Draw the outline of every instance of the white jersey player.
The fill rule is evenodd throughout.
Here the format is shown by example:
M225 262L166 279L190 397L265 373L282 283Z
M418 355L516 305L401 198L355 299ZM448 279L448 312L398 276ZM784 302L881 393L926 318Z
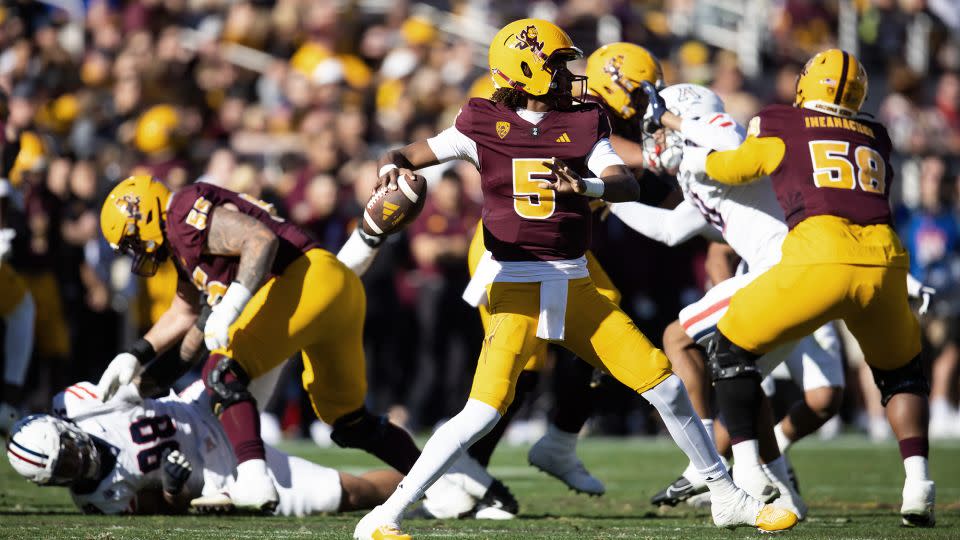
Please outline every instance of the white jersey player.
M693 84L678 84L659 91L667 108L679 121L679 130L664 129L644 141L644 156L652 168L675 174L685 198L674 210L666 210L637 203L617 203L610 209L629 226L648 237L674 246L698 234L714 236L718 233L745 262L749 271L715 285L702 299L684 308L679 314L679 324L690 339L702 344L710 337L734 293L779 261L787 227L769 179L741 187L733 187L714 182L683 156L705 149L724 150L738 147L744 138L744 130L724 110L722 101L709 89ZM836 330L829 324L818 330L816 335L773 351L758 362L765 375L785 359L794 381L806 391L823 389L838 396L845 382ZM757 498L776 497L776 491L769 488L770 483L784 496L784 502L802 518L806 510L789 483L784 460L761 466L757 446L735 447L735 480ZM690 467L671 487L673 492L695 492L701 482ZM840 401L830 396L824 401L831 405ZM824 422L836 411L826 411Z
M156 496L164 488L164 468L170 452L176 452L191 471L180 488L185 502L200 497L223 501L235 479L236 460L220 424L211 412L202 383L194 383L181 394L157 399L142 399L130 385L106 403L100 402L95 385L81 381L54 397L53 410L57 418L35 415L22 420L14 430L8 449L8 457L15 470L27 478L42 485L67 485L75 504L85 512L110 514L159 512L178 509L156 505ZM402 477L393 471L376 471L360 479L286 454L267 446L266 459L270 475L279 492L278 515L294 516L368 508L382 501ZM212 507L229 507L227 499ZM72 469L70 463L86 464ZM90 443L82 443L85 434Z

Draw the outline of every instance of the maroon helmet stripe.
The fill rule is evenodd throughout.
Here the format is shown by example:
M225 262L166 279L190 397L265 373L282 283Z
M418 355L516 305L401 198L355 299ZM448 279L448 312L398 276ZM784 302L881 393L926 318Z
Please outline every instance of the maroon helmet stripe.
M835 96L834 104L840 105L847 77L849 65L849 56L847 52L841 50L843 58L842 68L837 92Z

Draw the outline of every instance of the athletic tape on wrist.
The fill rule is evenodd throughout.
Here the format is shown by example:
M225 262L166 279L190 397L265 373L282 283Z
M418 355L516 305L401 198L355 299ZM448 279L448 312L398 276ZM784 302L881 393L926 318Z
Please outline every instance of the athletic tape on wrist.
M604 193L605 185L602 179L590 177L588 178L582 178L586 185L586 190L583 194L589 197L598 198L602 197Z

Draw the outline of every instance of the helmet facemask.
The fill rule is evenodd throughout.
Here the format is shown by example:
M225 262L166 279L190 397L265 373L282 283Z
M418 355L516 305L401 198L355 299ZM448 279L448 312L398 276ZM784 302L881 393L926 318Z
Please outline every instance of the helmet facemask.
M677 132L669 128L661 128L652 134L644 132L642 143L642 149L645 167L658 174L676 175L683 157L684 138Z
M100 457L99 452L91 437L73 424L61 421L65 426L60 432L60 452L47 485L70 486L81 480L95 478L100 466Z
M154 216L151 211L147 216L143 216L140 209L139 197L122 199L117 203L124 205L124 211L128 217L126 221L122 237L116 247L116 251L128 255L132 258L131 272L144 277L154 276L162 263L167 259L169 252L164 241L146 240L141 237L139 222L144 221L148 224L154 219L162 219L158 216Z
M587 77L582 75L574 75L567 67L568 62L582 58L582 52L575 48L563 48L553 51L544 63L543 69L551 75L550 89L545 96L540 97L541 101L546 101L554 108L560 110L568 109L575 103L582 103L587 89ZM578 90L574 92L574 86L579 86Z

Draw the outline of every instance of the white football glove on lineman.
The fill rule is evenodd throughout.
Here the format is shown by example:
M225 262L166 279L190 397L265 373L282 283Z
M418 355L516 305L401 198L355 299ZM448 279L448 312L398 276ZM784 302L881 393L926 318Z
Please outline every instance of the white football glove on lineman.
M237 282L233 282L228 288L221 300L213 307L204 327L204 342L209 351L227 347L230 341L229 334L229 328L237 319L252 296L251 292L244 286Z
M137 357L128 352L122 352L113 359L102 375L97 386L98 394L100 395L103 402L108 401L116 392L121 387L131 382L136 374L140 371L141 365Z
M0 260L4 259L11 250L11 245L12 241L16 236L16 232L14 229L6 228L2 228L0 231Z
M918 314L921 316L925 316L929 309L932 298L936 293L936 289L929 286L924 285L919 288L919 296L921 300L921 304L918 309Z

